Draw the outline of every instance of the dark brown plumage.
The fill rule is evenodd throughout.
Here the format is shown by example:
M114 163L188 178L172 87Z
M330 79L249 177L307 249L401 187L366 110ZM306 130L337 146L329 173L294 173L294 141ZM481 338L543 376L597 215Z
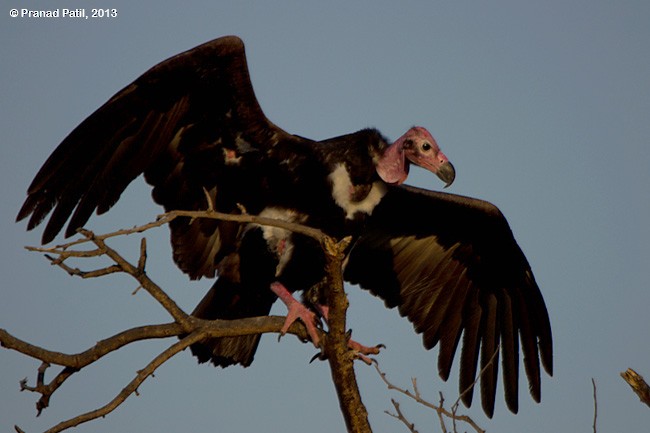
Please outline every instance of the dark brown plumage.
M17 219L29 218L28 229L33 229L51 214L43 233L43 243L51 242L68 221L66 237L85 224L93 212L106 213L133 179L142 174L153 187L153 199L167 210L178 209L197 210L207 208L206 190L220 212L240 212L240 203L251 214L262 214L315 226L336 237L350 235L355 238L344 277L384 299L389 308L395 307L414 324L428 349L439 345L438 370L446 380L462 336L460 387L463 392L474 380L479 367L485 367L500 344L507 407L517 412L519 346L521 342L526 373L534 400L540 400L540 360L547 372L552 373L552 339L547 311L529 265L514 239L506 220L494 205L478 200L402 186L412 162L437 174L448 186L456 172L427 130L415 126L391 144L373 128L319 142L286 133L266 118L255 97L248 73L242 40L232 35L211 41L159 63L123 89L74 129L51 155L35 177ZM316 243L291 233L235 223L180 219L171 223L171 239L175 263L192 278L220 276L193 314L200 317L230 319L267 314L279 295L284 302L292 291L311 289L323 279L322 254ZM252 363L260 336L212 339L192 347L198 359L222 366ZM488 415L493 414L498 365L495 361L481 378L482 405ZM463 394L463 402L471 404L472 391ZM300 316L310 326L310 316Z
M475 380L479 350L481 355L481 369L487 365L500 343L501 349L505 393L508 406L514 413L518 409L519 337L523 344L524 364L533 398L539 402L541 394L539 358L547 372L552 373L552 342L550 325L543 299L527 261L514 239L506 220L498 209L489 203L475 199L403 186L391 187L368 221L368 225L351 251L344 277L384 299L388 308L398 307L400 314L409 318L418 333L422 333L425 347L430 348L439 345L438 369L442 378L448 378L455 353L462 335L463 345L461 356L459 390L463 393ZM484 408L489 415L493 413L498 361L498 355L481 379L481 392ZM463 400L468 406L472 400L472 392L463 394Z

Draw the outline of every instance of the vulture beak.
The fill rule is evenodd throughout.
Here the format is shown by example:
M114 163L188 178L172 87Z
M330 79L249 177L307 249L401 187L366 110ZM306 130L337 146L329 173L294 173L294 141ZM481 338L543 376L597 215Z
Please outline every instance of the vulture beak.
M440 166L435 174L445 183L445 188L449 187L453 182L455 178L455 169L453 165L448 161L446 161Z

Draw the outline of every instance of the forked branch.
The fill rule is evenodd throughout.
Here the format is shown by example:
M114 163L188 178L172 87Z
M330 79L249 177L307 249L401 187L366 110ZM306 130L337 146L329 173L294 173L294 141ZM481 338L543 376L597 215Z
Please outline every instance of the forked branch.
M386 374L379 367L378 363L375 363L375 368L383 382L384 382L389 390L394 390L422 405L435 411L439 419L442 432L447 433L447 429L445 419L451 419L453 426L453 432L457 432L457 421L463 422L469 425L478 433L486 433L472 418L467 415L461 415L457 413L462 395L475 386L481 376L494 361L499 350L498 346L489 361L479 373L475 381L465 390L461 394L449 410L444 407L444 397L440 392L440 402L437 404L431 402L422 397L415 378L412 378L412 391L395 385L389 381ZM390 399L396 411L395 413L386 411L387 414L397 419L401 422L412 432L416 432L415 425L406 418L403 413L398 402L393 399Z
M172 337L181 338L156 356L106 405L57 424L45 433L59 432L108 414L125 401L161 365L173 356L191 345L206 338L227 337L274 332L279 333L285 318L271 316L231 320L202 320L187 314L147 274L145 268L147 259L146 242L142 239L138 262L134 265L106 243L109 238L139 233L167 224L177 218L207 218L275 226L317 239L323 247L328 259L328 279L333 288L329 297L331 304L329 324L331 338L323 335L325 357L330 363L343 414L350 432L370 432L367 416L359 395L352 366L353 357L347 349L347 335L345 331L345 309L347 305L341 274L341 263L347 240L337 242L318 230L297 224L244 214L230 215L209 211L173 211L162 215L154 222L98 236L89 230L80 230L82 237L66 244L48 248L28 246L29 250L45 253L48 259L71 275L83 278L96 278L115 273L125 273L133 277L170 315L174 322L137 327L126 330L100 341L85 351L74 354L66 354L45 349L26 342L0 328L0 345L41 361L35 386L29 386L26 380L21 381L21 390L41 393L37 406L38 413L48 406L50 397L69 377L108 354L137 341ZM103 257L111 258L113 264L103 268L84 271L65 262L70 259ZM308 342L309 337L303 325L295 322L287 331ZM45 380L45 373L52 364L64 367L48 384ZM92 249L78 249L83 245L92 245Z

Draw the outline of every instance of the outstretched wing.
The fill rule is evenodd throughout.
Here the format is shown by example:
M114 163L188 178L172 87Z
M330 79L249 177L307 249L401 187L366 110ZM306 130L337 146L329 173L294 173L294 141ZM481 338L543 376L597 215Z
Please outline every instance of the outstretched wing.
M368 227L351 251L345 273L346 279L382 298L388 307L397 307L402 315L409 318L418 333L422 333L425 347L429 349L439 344L438 370L442 378L447 380L462 333L463 344L460 360L460 393L464 392L473 384L477 372L478 356L481 352L481 392L483 408L489 417L493 415L498 369L498 350L500 346L506 404L515 413L518 409L519 340L522 346L524 365L532 396L538 402L540 398L540 358L547 372L552 375L552 340L549 319L545 304L528 263L501 212L492 204L475 199L410 187L391 187L370 218ZM464 403L469 406L473 395L471 389L462 395Z
M213 196L219 209L228 212L235 210L235 197L246 197L245 189L255 183L255 162L263 152L283 140L300 140L278 128L266 118L255 97L250 80L242 41L233 35L211 41L159 63L115 95L70 133L47 160L36 176L28 190L28 196L17 217L19 221L31 215L27 229L35 228L52 211L42 237L43 243L50 242L69 219L66 237L85 224L95 210L99 215L111 208L131 181L144 172L146 181L154 186L153 194L155 201L168 209L205 209L207 205L204 189ZM214 275L214 265L227 238L233 238L237 225L204 221L190 225L185 221L172 224L172 239L175 259L179 266L193 278Z

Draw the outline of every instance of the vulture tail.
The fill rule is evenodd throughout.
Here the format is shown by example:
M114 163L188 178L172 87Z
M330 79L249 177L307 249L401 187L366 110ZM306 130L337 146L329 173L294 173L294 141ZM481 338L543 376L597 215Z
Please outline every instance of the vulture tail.
M276 298L268 288L259 291L249 290L239 282L233 282L221 276L216 282L191 314L198 318L210 320L219 319L232 320L250 317L265 316L270 313L271 307ZM260 334L233 337L223 337L207 339L190 346L192 354L198 358L199 363L210 361L216 366L227 367L231 365L240 364L244 367L249 366L252 362L260 340Z

